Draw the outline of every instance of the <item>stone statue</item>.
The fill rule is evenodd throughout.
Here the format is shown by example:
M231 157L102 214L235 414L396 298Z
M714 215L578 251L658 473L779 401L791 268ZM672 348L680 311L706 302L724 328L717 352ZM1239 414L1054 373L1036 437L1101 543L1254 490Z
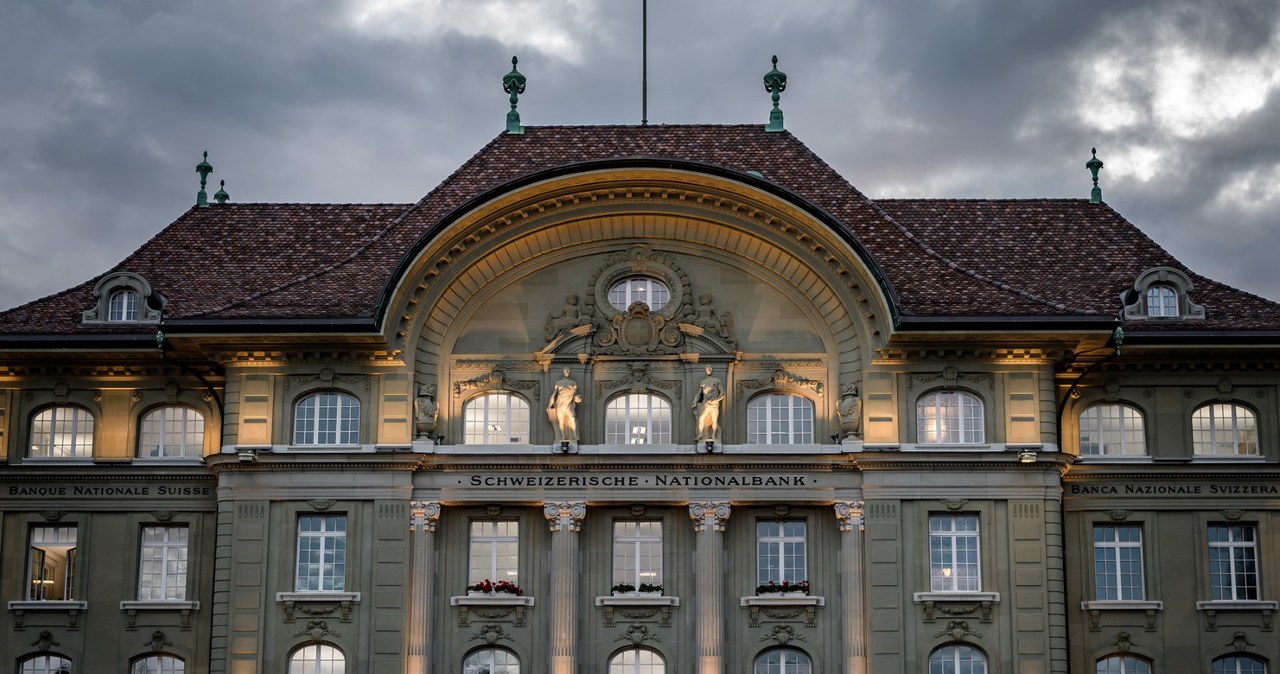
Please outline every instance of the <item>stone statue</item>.
M862 409L862 403L858 395L857 386L847 385L842 388L842 399L837 408L841 431L846 438L855 438L861 436Z
M712 295L709 293L704 293L699 296L699 306L695 317L693 323L698 326L718 331L721 329L720 321L715 311L712 307Z
M556 443L568 442L573 443L578 442L578 432L576 422L576 404L581 402L582 398L578 393L578 385L570 376L571 371L567 367L563 369L563 378L555 382L547 410L547 415L556 433Z
M430 438L436 429L438 416L438 406L435 400L436 388L431 385L422 385L414 402L415 416L415 430L418 438Z
M557 336L561 331L572 329L582 322L578 305L579 297L575 294L566 295L565 306L562 310L549 314L544 327L545 340L549 342Z
M694 414L696 421L697 442L712 441L719 442L720 430L719 418L721 404L725 396L722 381L713 375L711 367L705 367L706 376L699 385L699 390L692 404Z

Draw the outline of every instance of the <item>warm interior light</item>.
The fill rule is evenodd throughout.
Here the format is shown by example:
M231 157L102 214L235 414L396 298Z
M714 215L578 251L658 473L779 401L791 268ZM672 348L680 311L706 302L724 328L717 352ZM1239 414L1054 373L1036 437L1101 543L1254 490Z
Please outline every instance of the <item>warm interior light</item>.
M952 569L948 568L944 568L943 570L942 568L942 573L943 577L948 578L952 577Z

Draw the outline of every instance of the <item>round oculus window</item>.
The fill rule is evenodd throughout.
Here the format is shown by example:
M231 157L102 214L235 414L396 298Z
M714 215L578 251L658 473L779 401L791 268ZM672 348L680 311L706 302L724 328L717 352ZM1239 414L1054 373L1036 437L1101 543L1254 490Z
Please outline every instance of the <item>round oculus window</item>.
M666 284L654 278L645 276L633 276L620 279L610 288L609 295L610 304L620 311L626 311L635 301L643 302L653 311L659 310L670 301L670 291Z

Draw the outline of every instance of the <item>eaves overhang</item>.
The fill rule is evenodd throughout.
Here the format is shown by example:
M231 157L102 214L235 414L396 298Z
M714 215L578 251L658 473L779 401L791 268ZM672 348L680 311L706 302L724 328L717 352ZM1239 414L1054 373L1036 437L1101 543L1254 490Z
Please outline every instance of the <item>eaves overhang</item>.
M894 327L897 332L951 332L968 331L972 332L1011 331L1085 331L1112 330L1122 322L1116 316L1100 315L1036 316L993 316L947 315L943 316L897 316Z
M1214 330L1140 331L1126 326L1124 345L1128 347L1141 346L1177 348L1187 346L1203 347L1208 346L1271 346L1280 348L1280 331L1271 330L1249 331Z

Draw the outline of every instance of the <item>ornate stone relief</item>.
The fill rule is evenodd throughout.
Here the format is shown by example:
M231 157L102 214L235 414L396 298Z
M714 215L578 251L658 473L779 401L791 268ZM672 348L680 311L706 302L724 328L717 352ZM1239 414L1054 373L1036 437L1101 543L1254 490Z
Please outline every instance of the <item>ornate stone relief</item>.
M731 507L729 503L723 502L716 503L710 502L703 502L699 503L690 503L689 512L695 532L704 532L707 524L711 523L714 531L721 532L725 531L725 525L731 513Z
M984 385L989 389L994 390L994 380L990 374L960 374L955 367L947 366L941 373L912 375L907 378L907 391L913 390L915 384L928 385L941 379L944 389L955 389L963 382L969 385L976 386Z
M167 646L172 646L172 642L167 639L163 631L157 630L151 635L151 639L142 645L150 647L154 652L162 652Z
M981 634L970 629L968 621L964 620L950 620L946 628L934 634L934 638L948 637L955 641L962 641L968 638L982 638Z
M62 645L53 636L50 631L45 630L40 632L36 639L30 645L34 646L38 650L43 652L50 650L51 647Z
M1248 640L1246 633L1242 631L1236 631L1233 635L1233 640L1225 645L1232 648L1238 652L1242 652L1254 646L1254 644Z
M523 605L509 606L487 607L483 608L464 605L458 607L458 626L463 627L468 627L472 616L491 621L503 619L510 617L514 627L525 627L527 620L527 606Z
M638 646L647 641L661 642L661 639L651 633L648 627L640 624L632 624L622 633L614 639L615 642L624 641L630 641L633 645Z
M795 631L794 627L787 625L774 625L770 633L762 637L759 641L763 642L768 641L775 641L779 646L784 646L792 641L808 641L803 635Z
M815 395L821 397L823 394L824 386L823 382L803 377L785 370L781 366L777 366L771 375L765 378L750 380L739 380L738 384L740 394L743 389L756 390L770 388L780 388L807 389L813 391Z
M314 642L322 641L326 636L341 637L342 635L330 628L326 621L314 620L308 622L304 628L293 634L294 638L305 636Z
M559 502L557 503L545 503L544 508L544 515L548 522L549 528L552 533L560 531L563 526L567 525L572 532L578 532L586 513L586 505L582 502Z
M505 367L499 367L484 375L477 377L453 383L454 398L459 398L465 393L473 391L500 390L515 390L524 391L535 400L540 399L540 391L539 382L530 380L518 380L506 379Z
M331 368L323 368L319 373L311 375L292 375L284 378L284 389L287 393L293 386L310 386L316 384L327 387L332 386L336 383L340 383L355 387L362 386L365 391L370 391L370 380L368 376L362 375L336 375Z
M849 501L847 502L837 502L833 505L838 522L840 531L844 532L853 531L855 528L859 530L863 529L863 513L864 501Z
M671 627L672 605L624 607L607 605L601 607L604 626L610 627L614 626L616 618L620 617L627 620L636 621L656 618L660 627Z
M514 642L513 636L505 631L500 625L494 624L486 624L469 637L469 641L483 641L487 644L494 645L499 641L505 640Z
M682 394L679 380L667 380L657 379L648 373L648 363L641 361L632 361L626 364L629 369L628 375L619 378L597 382L596 395L598 399L620 388L629 387L632 393L642 393L647 391L651 388L656 388L667 392L677 398L681 398Z

